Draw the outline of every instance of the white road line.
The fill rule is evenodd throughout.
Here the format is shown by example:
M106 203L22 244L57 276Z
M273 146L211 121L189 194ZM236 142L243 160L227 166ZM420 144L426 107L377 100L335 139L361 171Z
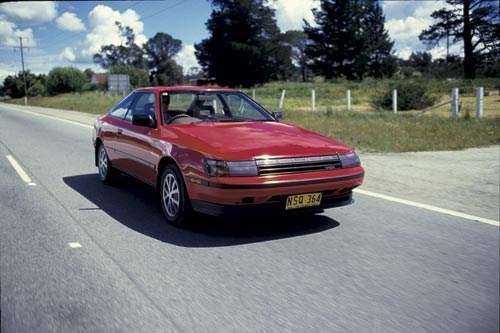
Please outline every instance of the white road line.
M360 189L355 189L354 192L361 194L370 196L390 201L407 205L424 209L431 211L449 215L466 219L475 221L500 227L500 222L493 220L479 217L455 211L441 208L408 200L398 198L373 192Z
M9 161L15 170L18 174L21 179L30 186L36 186L36 184L32 182L31 178L28 175L22 168L16 160L10 155L6 155L6 157Z
M36 116L43 117L60 121L68 123L86 128L93 128L93 126L74 121L56 117L57 116L53 116L39 113L25 110L20 108L15 108L16 111L18 111L31 114Z
M83 246L80 243L76 242L70 242L69 244L70 248L80 248Z

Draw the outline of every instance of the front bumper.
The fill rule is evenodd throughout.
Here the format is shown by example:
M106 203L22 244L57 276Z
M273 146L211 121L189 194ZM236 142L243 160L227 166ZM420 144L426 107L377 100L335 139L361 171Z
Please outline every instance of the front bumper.
M200 213L220 217L247 219L261 217L268 217L289 215L305 213L321 213L325 209L345 206L353 203L352 192L336 196L329 196L325 197L320 206L303 208L297 209L285 210L285 204L286 196L283 196L279 201L270 203L258 204L223 205L199 200L192 200L191 203L194 210Z
M323 172L295 175L287 175L275 177L253 177L244 179L236 177L216 178L201 180L189 176L185 178L189 196L194 210L206 214L218 216L268 216L285 215L304 212L320 212L324 209L352 204L352 190L362 184L364 177L364 171L362 167ZM293 209L285 209L287 197L294 195L306 194L322 192L322 199L319 206Z

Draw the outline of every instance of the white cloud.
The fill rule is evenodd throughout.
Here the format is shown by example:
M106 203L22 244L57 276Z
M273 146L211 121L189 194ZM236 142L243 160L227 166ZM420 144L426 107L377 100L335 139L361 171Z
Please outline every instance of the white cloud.
M1 86L3 82L7 76L11 75L13 76L17 74L18 73L14 70L7 70L3 68L12 68L12 65L10 64L0 63L0 84Z
M0 23L0 46L9 47L15 47L20 45L19 37L27 37L23 39L23 46L32 47L36 46L36 42L33 36L33 32L30 28L23 30L17 29L16 24L8 21L2 20Z
M12 2L0 4L0 15L2 16L7 20L25 24L38 24L51 21L57 16L57 4L55 1L33 2Z
M77 17L75 13L66 12L59 16L56 20L56 24L60 29L75 32L83 31L85 30L85 26L81 20L81 19Z
M401 58L406 59L410 56L412 52L427 50L426 46L420 41L418 37L422 31L428 28L433 22L431 15L434 11L449 6L443 1L414 1L410 2L406 1L384 1L383 6L386 19L385 28L388 30L390 37L395 43L394 47L397 55ZM443 57L446 52L442 53L442 46L438 46L430 50L433 58ZM460 50L456 48L452 50Z
M73 51L70 47L65 47L63 51L63 52L60 53L59 58L62 60L66 60L72 62L74 62L76 59L75 53Z
M195 49L193 45L185 45L181 50L174 58L174 59L177 63L183 67L183 70L185 74L192 67L200 67L195 55Z
M382 6L386 19L385 28L388 30L390 37L395 43L394 47L398 56L402 58L408 58L412 52L427 50L425 45L418 38L419 34L433 23L431 16L432 12L442 8L449 7L444 0L424 1L392 0L382 2ZM282 32L289 30L302 30L304 18L312 25L315 24L312 12L312 8L319 8L319 1L311 0L277 0L271 5L276 11L277 22ZM442 46L437 46L430 51L434 58L444 57L445 53ZM457 53L461 50L456 47L449 49Z
M394 0L388 1L386 0L382 2L382 8L387 20L396 19L402 19L414 14L416 8L421 5L418 1L410 1L406 0L398 1ZM427 1L429 3L431 2Z
M305 19L310 23L308 24L314 25L314 19L312 13L312 8L318 7L319 4L313 0L278 0L271 5L276 11L276 17L278 26L283 33L289 30L302 30L303 26L303 19Z
M415 48L421 49L423 46L422 42L418 39L419 34L425 29L429 27L432 22L430 18L418 18L410 16L405 19L389 20L385 25L385 26L389 33L391 38L395 41L396 47L401 49L406 47Z
M147 41L147 37L143 34L144 26L143 22L140 20L140 16L133 10L129 9L122 13L107 6L103 5L96 5L88 15L89 28L90 32L87 34L85 43L86 45L84 49L80 51L80 56L75 59L77 61L90 61L93 55L99 51L101 46L110 44L119 45L126 42L121 35L119 29L114 22L120 22L123 27L129 26L135 34L135 43L140 46Z

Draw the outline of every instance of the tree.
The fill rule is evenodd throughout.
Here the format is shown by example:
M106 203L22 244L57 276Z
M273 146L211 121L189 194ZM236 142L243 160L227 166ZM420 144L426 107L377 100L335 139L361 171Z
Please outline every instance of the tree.
M304 30L308 35L310 42L306 48L306 53L312 60L311 68L318 74L323 75L327 80L344 75L348 80L361 79L367 74L375 77L390 76L396 71L396 60L392 53L393 42L389 38L388 34L384 27L384 17L378 1L374 0L321 0L320 9L312 9L316 26L312 26L304 20Z
M12 98L19 98L24 96L24 87L22 77L22 72L19 72L19 75L13 75L15 76L10 75L5 78L3 82L3 85L2 90L4 94L9 96ZM26 71L27 75L28 71Z
M308 57L306 53L306 48L308 39L306 33L302 31L294 30L289 30L284 34L283 38L285 45L288 45L291 49L291 56L294 63L299 67L303 83L306 82L308 77Z
M173 59L177 53L182 49L182 42L166 33L157 33L154 37L149 39L147 43L145 43L143 48L150 70L150 82L155 85L170 85L182 83L182 67L177 64Z
M89 85L90 81L86 75L80 70L74 67L54 67L49 73L47 77L47 82L46 86L48 94L54 95L62 93L73 92L79 92L83 91L85 87Z
M87 76L90 81L95 73L92 69L88 68L84 70L85 75Z
M407 62L408 66L412 67L416 70L422 73L425 73L429 71L432 63L432 55L428 52L424 52L418 51L416 52L412 52Z
M123 27L120 22L116 21L115 23L120 32L121 36L125 41L125 45L118 45L111 44L102 46L99 53L94 54L93 59L94 63L99 64L102 68L107 69L117 65L122 65L140 67L144 67L143 55L143 51L135 42L135 35L130 27L127 26Z
M151 84L160 86L167 85L173 85L182 83L183 77L183 71L182 66L178 65L173 59L167 59L169 60L162 61L150 74L149 80Z
M21 71L15 76L10 75L5 78L3 82L2 93L11 97L12 98L20 98L25 96L24 87L23 74ZM34 96L42 94L42 96L45 92L46 74L41 74L37 75L32 73L28 70L26 70L25 73L27 90L28 96ZM37 86L34 88L32 87Z
M392 53L394 42L391 41L388 33L384 26L385 17L379 4L376 0L367 1L365 9L365 27L362 28L366 31L363 35L366 37L361 44L366 45L367 65L368 68L366 74L375 78L390 77L397 71L397 58Z
M218 84L226 86L239 86L248 87L267 82L272 79L286 79L293 69L290 58L290 48L282 44L280 32L274 17L274 10L267 6L267 0L212 0L213 11L210 18L206 24L210 37L195 45L197 58L206 73L211 77L215 77Z
M353 3L350 1L331 1L321 0L320 8L312 10L317 27L313 27L306 21L304 21L304 30L308 35L311 42L306 46L306 53L312 60L311 67L315 73L322 75L327 79L336 78L347 72L351 78L352 76L351 72L345 69L346 65L352 61L348 51L348 45L353 37L352 27L350 24L353 20Z
M437 22L421 32L418 38L430 47L436 46L445 36L449 42L449 37L453 37L452 43L463 42L464 56L463 66L466 79L475 79L477 68L481 66L487 61L500 61L500 18L498 5L491 1L485 0L445 0L451 7L451 9L441 9L434 12L431 15Z
M27 90L28 96L42 96L46 94L46 87L40 82L42 81L37 81Z

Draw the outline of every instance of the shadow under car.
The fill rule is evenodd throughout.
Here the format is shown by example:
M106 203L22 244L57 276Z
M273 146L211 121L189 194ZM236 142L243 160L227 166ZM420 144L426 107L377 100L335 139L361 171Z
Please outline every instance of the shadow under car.
M179 246L188 247L213 247L230 246L267 241L277 239L295 237L324 231L339 226L338 222L324 215L294 215L278 218L269 218L248 220L226 219L217 218L200 214L195 214L187 227L182 229L171 225L166 222L158 202L155 190L151 187L130 176L122 175L116 185L110 186L102 183L97 173L64 177L63 181L71 188L80 194L118 222L137 232L158 240ZM89 208L79 208L84 210Z

